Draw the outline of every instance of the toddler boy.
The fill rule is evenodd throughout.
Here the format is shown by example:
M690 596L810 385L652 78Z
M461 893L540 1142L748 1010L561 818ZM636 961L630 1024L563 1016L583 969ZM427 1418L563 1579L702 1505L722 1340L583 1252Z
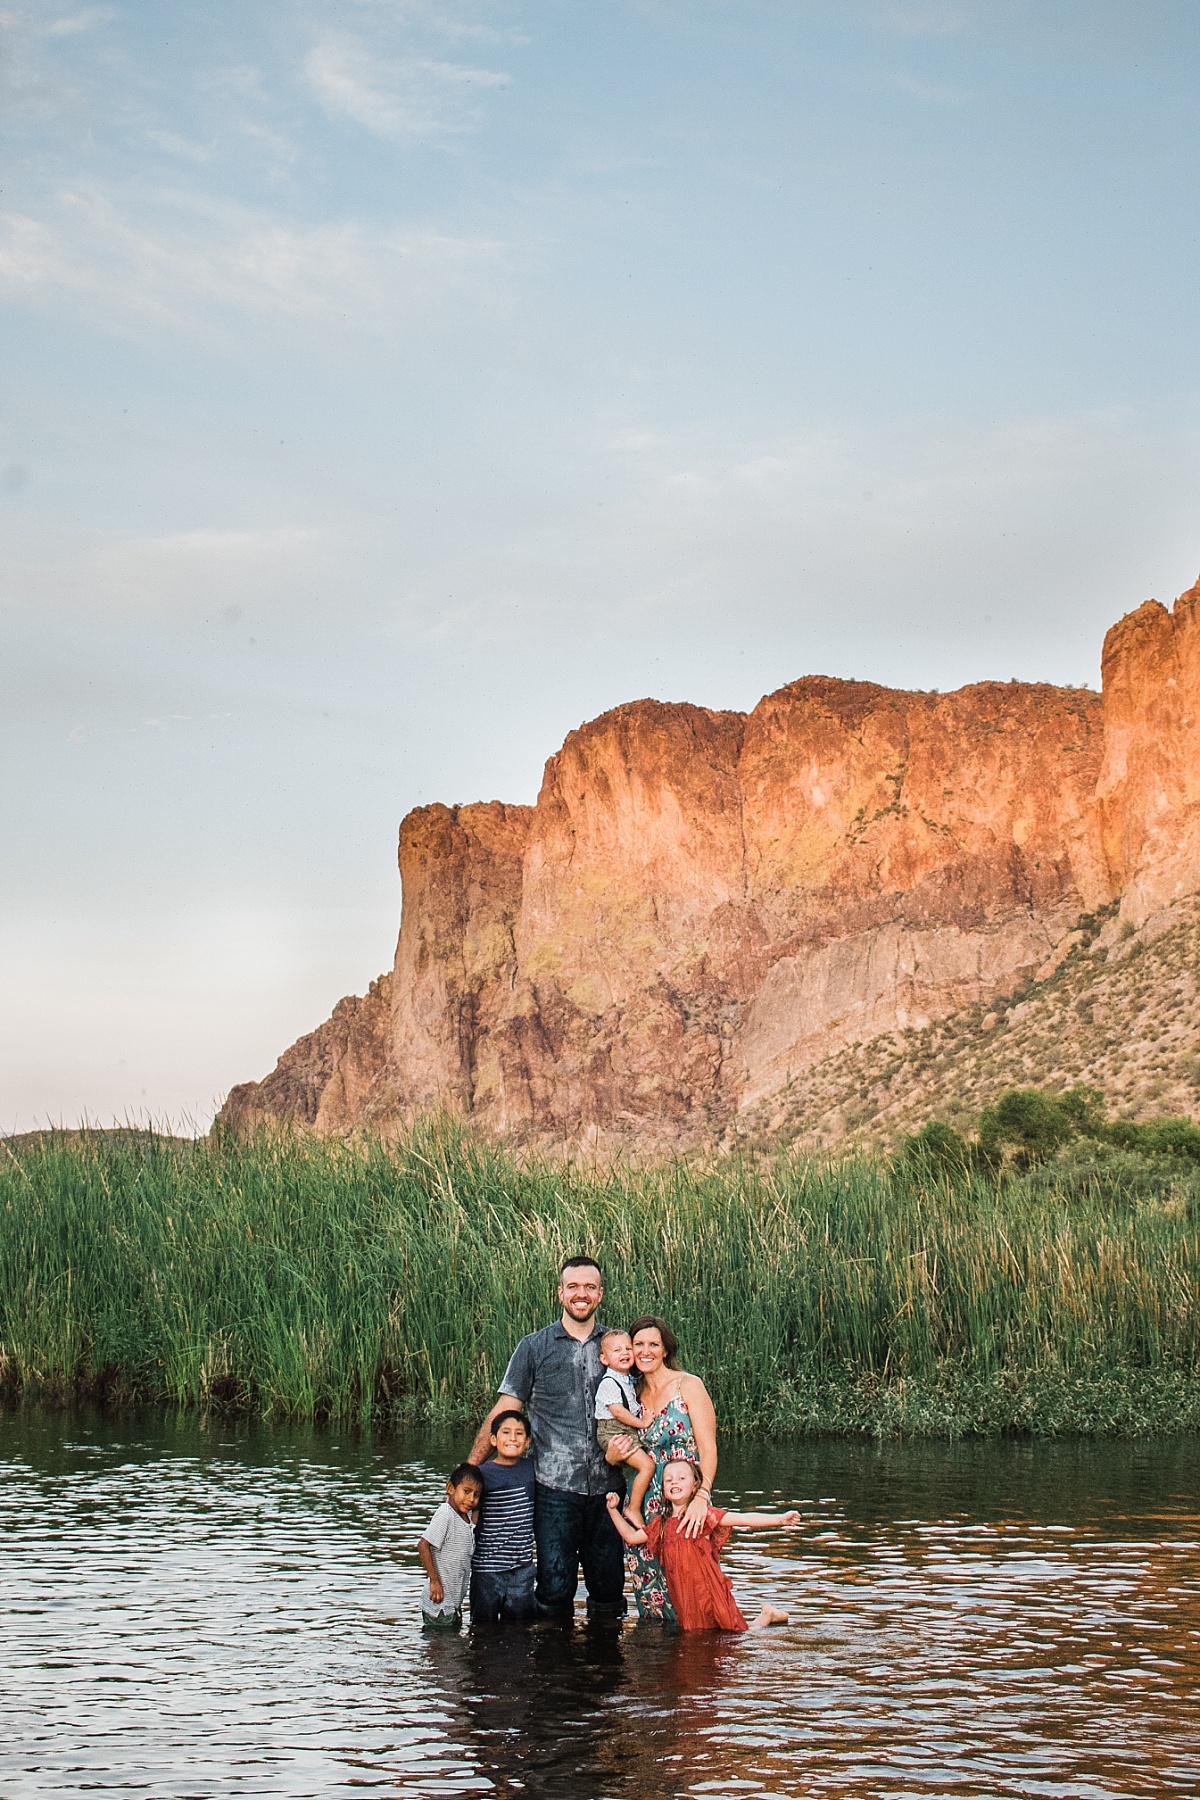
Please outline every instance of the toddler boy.
M483 1481L479 1468L464 1462L453 1469L446 1483L446 1500L439 1506L418 1545L418 1553L428 1579L422 1600L423 1626L431 1630L460 1630L463 1601L467 1594L475 1536L471 1515L479 1506L483 1491Z
M479 1466L483 1487L470 1580L470 1605L473 1625L534 1617L536 1611L534 1556L534 1465L527 1453L531 1442L530 1424L523 1412L515 1408L500 1413L491 1423L490 1439L493 1455Z
M637 1398L631 1371L634 1360L632 1341L627 1331L612 1330L604 1333L599 1348L599 1359L605 1370L597 1389L594 1410L597 1440L611 1465L622 1461L636 1473L625 1514L639 1530L645 1529L641 1508L655 1469L654 1458L636 1442L645 1421ZM635 1445L623 1459L611 1446L616 1436L634 1437Z

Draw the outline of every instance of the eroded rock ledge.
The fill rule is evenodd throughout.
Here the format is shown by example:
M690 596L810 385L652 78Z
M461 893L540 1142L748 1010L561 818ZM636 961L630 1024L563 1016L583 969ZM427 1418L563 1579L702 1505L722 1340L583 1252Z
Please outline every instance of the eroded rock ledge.
M434 805L412 811L400 826L401 930L393 969L284 1054L269 1077L233 1088L219 1117L236 1126L270 1114L335 1134L369 1121L383 1127L435 1106L463 1112L494 1133L552 1141L622 1138L652 1149L713 1140L810 1069L849 1046L963 1012L1053 966L1080 915L1114 904L1132 927L1200 888L1200 582L1168 609L1148 601L1107 633L1101 694L1040 684L976 684L942 696L809 676L766 696L749 715L646 700L621 706L573 732L547 766L536 806Z

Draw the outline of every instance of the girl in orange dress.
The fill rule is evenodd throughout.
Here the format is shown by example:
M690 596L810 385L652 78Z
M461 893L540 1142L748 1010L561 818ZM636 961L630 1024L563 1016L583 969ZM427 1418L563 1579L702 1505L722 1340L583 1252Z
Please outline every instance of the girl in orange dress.
M801 1523L797 1510L782 1514L734 1513L710 1506L698 1535L687 1535L682 1518L699 1482L699 1471L691 1460L673 1459L663 1467L662 1492L670 1507L670 1516L651 1518L642 1531L620 1513L621 1496L610 1493L607 1503L614 1526L628 1546L645 1545L662 1568L680 1630L725 1630L741 1632L787 1622L787 1614L766 1603L749 1625L737 1604L728 1579L719 1565L718 1554L735 1528L794 1528Z

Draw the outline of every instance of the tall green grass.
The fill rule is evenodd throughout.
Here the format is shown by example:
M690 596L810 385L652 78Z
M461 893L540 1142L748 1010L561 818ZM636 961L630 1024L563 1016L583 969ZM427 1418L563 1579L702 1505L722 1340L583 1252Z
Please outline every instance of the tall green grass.
M861 1160L596 1171L510 1158L440 1121L389 1147L278 1134L183 1142L146 1133L59 1135L0 1151L0 1371L8 1391L50 1397L93 1393L303 1417L467 1417L489 1404L516 1338L552 1318L558 1260L582 1249L599 1256L608 1274L607 1317L659 1310L677 1329L686 1365L705 1377L726 1432L1165 1431L1200 1427L1200 1234L1193 1208L1095 1191L1062 1196L965 1180L955 1185Z

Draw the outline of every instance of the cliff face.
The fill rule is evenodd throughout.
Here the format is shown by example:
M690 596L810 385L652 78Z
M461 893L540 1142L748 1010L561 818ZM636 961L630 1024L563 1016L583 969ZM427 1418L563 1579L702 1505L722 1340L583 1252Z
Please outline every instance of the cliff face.
M1105 755L1098 786L1098 807L1107 862L1115 887L1123 892L1122 914L1137 926L1150 914L1200 887L1200 582L1177 600L1172 613L1152 600L1125 617L1106 636L1102 666L1105 702Z
M1115 626L1104 645L1104 695L1040 685L978 684L947 695L899 692L863 683L806 677L765 698L748 716L644 700L618 708L574 732L548 764L536 806L421 807L401 825L402 922L395 966L362 1000L342 1001L327 1025L289 1050L267 1080L233 1089L222 1116L237 1123L268 1112L336 1133L368 1119L382 1125L436 1104L469 1114L494 1131L559 1139L613 1132L653 1146L715 1137L822 1060L855 1043L957 1013L1053 966L1077 917L1119 897L1132 924L1200 884L1200 633L1195 589L1168 611L1151 601Z

